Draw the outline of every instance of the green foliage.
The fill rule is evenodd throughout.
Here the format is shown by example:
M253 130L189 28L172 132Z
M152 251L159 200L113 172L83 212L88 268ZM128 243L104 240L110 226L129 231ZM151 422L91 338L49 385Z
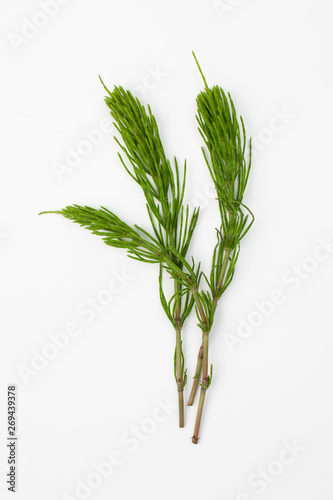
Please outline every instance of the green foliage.
M172 245L182 252L187 250L198 216L198 210L194 210L192 216L189 215L189 208L183 206L183 201L186 178L186 161L184 165L184 176L181 182L178 162L174 157L174 170L166 157L155 118L149 106L147 111L138 98L133 96L130 91L126 91L121 87L115 87L111 93L103 83L108 95L105 100L115 121L115 125L122 138L123 144L115 137L116 141L130 164L129 168L120 153L119 156L123 165L129 174L140 186L146 198L148 211L152 221L152 225L157 239L165 246ZM175 234L179 243L178 249L175 241Z
M221 225L217 233L217 243L213 253L210 279L206 279L212 295L212 300L220 298L232 279L239 252L239 244L251 226L254 220L253 214L243 203L243 197L246 188L251 167L251 139L249 143L249 161L246 160L246 135L244 123L242 117L238 118L233 100L230 94L226 95L222 88L217 86L209 88L198 62L195 57L196 62L205 84L205 88L197 97L197 119L199 131L204 141L207 151L202 148L205 161L215 186L221 219ZM208 296L202 299L208 302Z
M115 86L112 92L102 83L107 93L105 101L115 122L115 126L121 136L122 144L115 136L115 139L125 156L118 154L122 164L131 177L139 184L145 197L147 209L153 231L156 239L164 249L168 249L169 258L177 269L171 270L167 267L173 278L180 283L180 289L167 301L163 287L163 265L160 270L159 283L161 303L169 319L176 328L176 310L180 309L179 313L182 326L193 306L193 301L188 286L182 291L183 279L178 276L178 269L183 269L184 264L191 240L198 220L199 210L195 209L191 214L188 206L183 205L186 177L186 161L184 165L184 172L182 181L177 160L174 158L173 167L167 158L161 140L156 120L149 106L145 108L140 102L138 98L133 96L130 91L126 91L120 86ZM184 295L184 305L181 300Z
M203 332L210 332L214 321L214 316L215 310L213 302L213 297L211 292L202 290L199 295L200 299L200 304L204 312L205 322L203 321L202 316L199 311L197 306L196 309L196 313L198 321L198 325Z
M145 262L156 263L163 263L166 255L164 250L154 238L147 232L138 226L131 227L123 221L111 211L103 207L96 209L86 206L73 205L65 208L59 211L53 211L43 212L40 214L51 213L59 214L72 221L89 230L94 234L100 236L107 245L118 248L123 248L127 249L129 257Z

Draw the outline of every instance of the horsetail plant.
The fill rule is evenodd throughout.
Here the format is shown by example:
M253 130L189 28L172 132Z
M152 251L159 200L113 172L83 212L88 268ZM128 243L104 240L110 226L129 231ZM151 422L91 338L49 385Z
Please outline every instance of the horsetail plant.
M249 160L246 162L246 134L242 116L239 121L230 93L227 97L222 88L216 86L209 88L194 53L193 54L204 82L205 88L197 97L197 118L199 130L209 154L202 148L203 155L215 186L221 221L220 228L216 230L217 242L213 253L211 271L209 278L204 275L209 290L196 295L196 308L200 326L202 330L202 343L199 351L196 371L188 405L192 405L197 389L200 375L202 370L202 381L196 421L192 441L197 444L206 392L211 382L212 364L209 376L208 355L209 334L213 324L216 308L219 300L233 278L234 270L239 254L240 242L250 228L254 220L253 214L242 202L251 166L251 139L249 143Z
M189 206L184 207L183 202L186 178L186 160L184 164L183 180L180 180L179 164L174 157L174 170L166 157L155 118L149 105L148 113L140 101L129 92L116 85L111 93L101 80L107 95L105 101L110 110L116 128L121 136L123 144L115 137L117 143L126 157L129 167L119 152L119 158L125 169L141 188L145 197L147 210L155 237L163 248L167 248L170 244L185 259L198 218L199 210L195 209L190 216ZM181 283L174 278L174 294L168 302L163 289L163 266L160 264L159 282L160 298L162 306L176 333L176 341L174 361L174 370L178 393L179 411L179 426L184 427L184 408L183 393L187 378L186 370L184 370L184 357L182 349L181 333L184 322L190 313L194 303L193 297L187 289L183 294ZM183 263L169 250L169 257L178 268L183 269Z
M200 264L196 265L194 259L189 262L186 257L198 219L199 210L195 208L191 214L189 208L183 205L186 175L186 161L181 181L178 163L175 157L173 167L165 155L155 118L148 105L148 112L136 97L121 87L115 87L111 93L102 82L107 94L105 99L123 143L115 138L127 161L119 154L120 160L127 172L140 186L145 197L147 209L152 228L150 232L137 225L130 226L109 210L103 207L96 209L85 206L73 205L59 211L47 212L60 214L88 229L94 234L101 236L107 245L127 249L128 257L148 263L156 263L160 266L159 279L159 288L161 304L176 333L176 340L174 368L177 385L179 406L179 426L184 427L184 413L183 392L186 381L181 335L182 327L194 304L202 334L202 342L199 352L196 370L188 404L192 405L201 378L201 390L192 442L197 444L206 393L212 379L212 364L209 371L208 352L209 340L218 301L232 280L239 253L240 242L253 223L253 215L242 202L251 166L251 140L249 144L249 162L246 161L246 134L242 118L238 119L230 93L227 97L220 87L209 88L196 58L193 54L206 87L197 97L197 119L200 133L207 149L202 148L204 158L215 185L221 221L220 228L216 230L217 242L213 252L211 269L209 277L200 271ZM165 270L174 280L174 293L168 301L164 290ZM208 287L207 291L199 288L202 276Z
M178 160L174 157L174 170L166 157L155 118L149 106L147 111L140 101L129 92L116 85L111 93L101 80L107 94L105 101L111 112L115 126L121 136L123 144L115 137L117 143L125 155L131 167L127 166L122 155L118 153L121 162L127 172L140 186L145 196L147 209L154 237L176 268L182 270L184 266L181 259L185 259L198 218L199 210L195 208L191 214L188 206L184 207L183 202L186 178L186 161L184 165L184 173L181 181ZM147 254L134 254L133 247L138 241L138 235L129 231L129 227L113 214L103 207L97 214L90 207L69 207L58 213L77 222L91 230L96 234L102 235L102 225L98 231L98 224L107 222L105 216L108 212L107 228L112 223L113 233L125 228L129 238L125 239L108 234L104 241L111 246L122 246L130 250L130 256L136 255L146 262L160 262L159 289L161 304L176 333L176 340L174 360L174 372L177 385L179 409L179 427L184 427L184 389L187 379L187 374L184 368L184 359L181 334L184 323L193 308L194 300L189 289L182 290L182 281L174 277L174 293L168 301L163 290L163 264L151 255L147 261ZM173 247L179 253L180 259L172 251ZM86 218L92 216L90 225Z

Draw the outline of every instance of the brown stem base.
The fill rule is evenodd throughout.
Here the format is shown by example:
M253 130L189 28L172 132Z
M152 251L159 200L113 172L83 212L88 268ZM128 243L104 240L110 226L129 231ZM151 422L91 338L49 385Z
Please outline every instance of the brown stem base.
M199 402L196 419L193 437L192 438L192 442L197 445L199 438L199 434L204 404L207 389L203 387L201 387L200 397Z
M203 335L203 366L202 370L203 374L199 402L198 406L196 419L194 433L192 439L193 444L197 444L199 437L199 433L202 416L204 404L205 400L206 392L210 384L210 379L208 373L208 350L209 332L204 330Z
M190 395L188 402L188 406L192 406L194 401L197 390L199 383L202 368L203 362L203 344L202 344L199 350L196 368L195 374Z
M183 390L178 390L178 397L179 415L179 428L183 428L184 426L184 403Z

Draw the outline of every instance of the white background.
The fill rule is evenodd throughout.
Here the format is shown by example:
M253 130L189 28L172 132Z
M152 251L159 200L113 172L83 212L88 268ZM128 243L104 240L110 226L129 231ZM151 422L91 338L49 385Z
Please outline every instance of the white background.
M75 487L95 471L93 464L105 461L117 449L123 460L86 498L128 500L138 499L281 500L309 500L332 497L332 378L333 372L332 255L317 242L332 238L332 39L331 30L332 8L330 1L286 0L211 1L181 0L68 1L53 5L53 16L42 14L42 1L1 0L1 182L0 187L1 403L1 498L13 498L6 488L6 385L16 383L18 395L18 500L46 500L76 498ZM60 181L55 172L55 162L65 164L68 148L77 148L87 132L97 129L109 116L98 74L109 88L121 83L152 106L168 156L188 161L187 203L200 202L203 208L191 252L208 270L218 216L195 122L195 98L203 85L190 51L195 50L210 86L217 83L230 92L257 147L245 201L255 214L256 222L244 241L234 280L221 302L211 340L210 358L214 365L213 383L208 392L199 445L191 444L196 407L187 410L185 429L177 429L177 410L143 437L135 451L121 440L136 425L150 431L157 400L177 403L173 370L174 334L159 304L156 267L129 260L123 251L108 247L96 237L58 216L38 216L39 211L59 209L74 203L108 207L130 222L149 227L141 192L119 164L112 128ZM42 369L24 381L18 367L32 367L33 356L50 343L50 333L61 333L71 321L80 326L80 333ZM90 297L101 297L115 270L132 278L91 321L77 313ZM184 349L190 377L193 373L200 335L193 315L184 328ZM258 304L269 299L276 288L284 298L257 327L247 327L248 339L239 337L239 324L258 317ZM286 441L302 448L288 466L279 463ZM261 489L248 481L266 469L271 470ZM228 348L227 335L232 333L241 343ZM279 113L288 117L275 120Z

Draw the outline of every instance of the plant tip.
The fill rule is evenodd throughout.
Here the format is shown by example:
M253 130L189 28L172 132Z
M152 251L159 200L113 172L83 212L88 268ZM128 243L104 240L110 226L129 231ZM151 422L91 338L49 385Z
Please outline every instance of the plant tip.
M61 214L61 211L44 211L42 212L41 212L37 215L47 214L52 213Z
M197 58L193 50L192 52L193 56L195 60L200 73L204 82L206 90L207 88L208 90L208 85L206 80L203 74L202 70L200 66Z

